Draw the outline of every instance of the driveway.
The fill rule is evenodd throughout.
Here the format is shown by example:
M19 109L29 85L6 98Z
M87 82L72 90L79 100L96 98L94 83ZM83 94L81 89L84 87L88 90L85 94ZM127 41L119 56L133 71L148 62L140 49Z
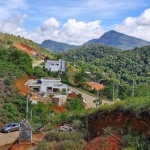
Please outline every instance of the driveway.
M95 103L92 101L96 99L97 98L88 94L83 91L81 91L73 87L70 87L69 85L69 90L72 90L76 92L77 93L81 94L84 100L86 100L86 108L92 108L90 107L95 108L96 107ZM103 100L102 101L102 105L106 104L110 104L109 105L114 103L109 101Z
M0 133L0 146L7 144L12 143L19 137L19 131L14 131L16 132L4 133Z

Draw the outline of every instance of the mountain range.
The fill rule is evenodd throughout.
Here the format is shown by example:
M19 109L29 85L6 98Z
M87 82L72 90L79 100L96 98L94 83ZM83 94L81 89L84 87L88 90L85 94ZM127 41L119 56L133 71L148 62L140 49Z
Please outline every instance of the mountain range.
M83 44L83 45L98 44L114 47L123 50L134 49L136 47L140 47L150 45L150 42L134 37L126 35L127 34L120 33L116 31L112 30L110 30L102 35L102 36L97 39L92 39ZM45 48L50 51L55 52L61 52L66 51L70 49L73 49L78 47L80 46L71 45L64 43L54 41L50 40L46 40L42 42L43 43L39 45L44 48Z

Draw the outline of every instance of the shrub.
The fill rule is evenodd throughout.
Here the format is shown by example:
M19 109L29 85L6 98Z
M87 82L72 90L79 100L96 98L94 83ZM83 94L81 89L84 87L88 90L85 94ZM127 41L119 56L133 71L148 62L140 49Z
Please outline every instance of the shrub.
M49 150L50 148L50 143L45 140L44 140L39 144L38 145L36 149L37 150Z
M45 135L45 139L50 142L54 141L61 142L59 141L69 140L73 140L75 142L81 141L79 140L82 139L82 134L81 134L78 132L62 132L52 131L50 132Z
M75 98L73 99L67 99L66 105L65 106L67 110L71 111L76 110L80 110L84 109L84 105L82 99Z
M58 149L59 150L76 150L77 148L77 146L75 142L74 141L66 140L61 142L60 142L57 147ZM78 150L79 150L79 149L78 148Z
M132 150L136 149L137 150L137 149L142 150L146 150L150 149L150 146L149 141L147 137L138 133L139 132L132 131L128 131L128 133L123 135L122 138L123 144L123 148L127 148L127 150L129 149Z
M45 136L45 140L50 143L51 148L49 149L52 149L52 147L58 150L83 150L86 143L84 139L83 138L82 134L78 132L62 132L52 131L48 133Z

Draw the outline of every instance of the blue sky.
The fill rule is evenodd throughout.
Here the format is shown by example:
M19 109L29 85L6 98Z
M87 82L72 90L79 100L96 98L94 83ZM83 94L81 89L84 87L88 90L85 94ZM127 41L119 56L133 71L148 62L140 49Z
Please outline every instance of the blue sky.
M0 0L0 31L4 33L8 33L21 36L32 40L36 42L40 43L44 40L49 39L70 44L80 45L89 40L94 38L98 38L104 33L110 30L114 30L136 37L149 41L150 41L150 33L147 32L150 30L150 1L146 0L132 0L128 1L120 0L61 0L54 1L42 0L39 1L35 0Z

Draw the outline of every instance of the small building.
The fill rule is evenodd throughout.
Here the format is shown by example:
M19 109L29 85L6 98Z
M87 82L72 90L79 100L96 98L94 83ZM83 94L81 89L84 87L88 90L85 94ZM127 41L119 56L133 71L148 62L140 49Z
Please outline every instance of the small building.
M28 80L25 84L29 87L31 91L35 92L46 93L54 93L58 92L66 90L65 91L67 92L68 88L68 85L66 84L61 83L61 78L55 78L43 77L40 79L32 79Z
M56 96L52 97L52 102L54 105L55 106L59 106L63 105L66 101L67 99L67 95L54 95Z
M66 62L62 59L58 59L60 60L46 60L45 63L45 68L53 72L58 72L56 71L65 72L66 70Z

